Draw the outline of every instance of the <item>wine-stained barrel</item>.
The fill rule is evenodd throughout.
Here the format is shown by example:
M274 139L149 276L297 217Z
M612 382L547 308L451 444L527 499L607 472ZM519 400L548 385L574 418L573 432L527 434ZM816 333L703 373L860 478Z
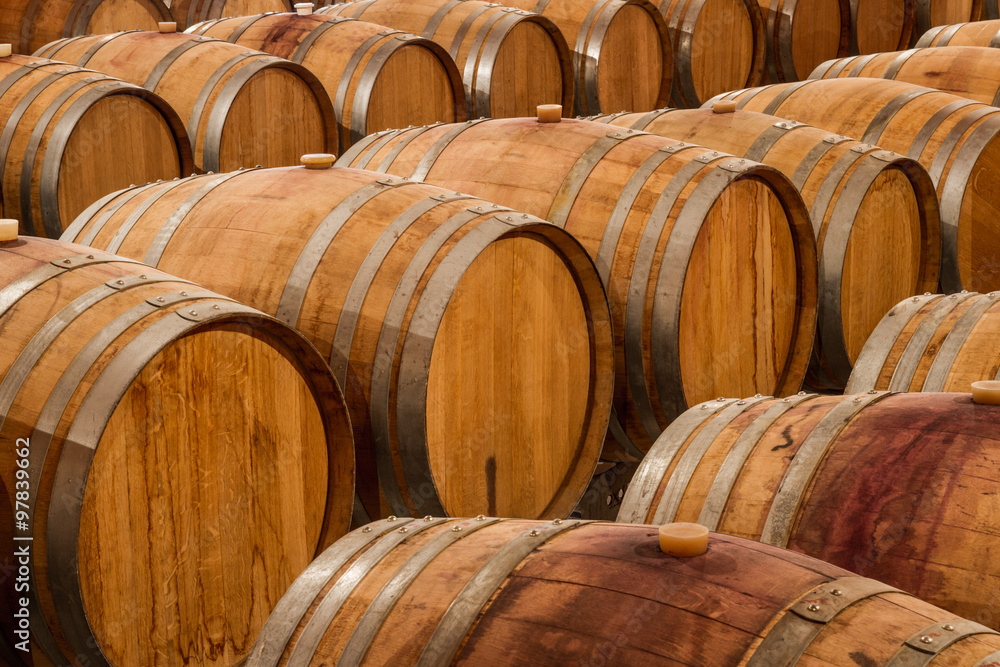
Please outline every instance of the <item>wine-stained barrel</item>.
M540 219L442 188L358 170L295 167L196 177L123 192L100 203L79 218L66 236L182 274L276 316L306 334L327 357L345 393L355 431L358 465L359 517L440 513L459 515L496 509L531 518L566 516L584 493L599 456L613 396L613 344L608 307L598 274L583 249L566 232Z
M940 218L934 185L925 169L914 160L803 124L756 112L664 109L645 114L619 114L594 119L602 122L708 146L776 167L793 181L810 210L820 263L820 300L817 335L809 379L813 386L843 390L860 351L886 311L905 297L937 288L940 262Z
M818 66L809 77L813 79L858 77L881 78L909 83L936 89L995 106L1000 103L1000 78L997 74L1000 63L1000 50L983 47L964 46L944 49L934 48L917 48L904 51L858 56L829 61Z
M15 53L30 54L49 42L63 38L88 34L103 34L123 30L154 30L160 22L173 21L171 12L162 0L95 0L88 2L50 2L43 0L0 0L0 42L10 43Z
M724 91L759 84L764 71L766 34L764 20L756 0L652 0L666 20L670 32L674 56L675 69L671 102L678 107L697 107L705 100Z
M875 389L882 390L922 392L967 392L973 381L998 379L1000 375L1000 355L996 347L996 338L1000 330L1000 309L997 305L997 293L982 294L965 291L949 295L935 294L918 295L904 300L888 311L865 345L847 387L850 393L859 393Z
M733 92L717 99L734 99L740 109L762 112L809 124L891 150L921 162L937 186L942 224L942 289L950 292L962 289L981 290L1000 288L1000 239L995 222L1000 216L1000 109L929 88L901 82L866 78L812 80ZM948 279L958 274L961 283Z
M657 527L568 520L543 523L480 516L469 520L433 518L378 522L352 532L321 555L294 584L273 613L251 652L247 667L318 664L494 665L498 664L693 665L768 667L801 664L889 667L900 665L986 665L1000 657L1000 635L989 628L925 603L888 585L796 553L724 535L707 534L707 551L690 557L677 557L661 552Z
M758 0L764 20L767 47L765 80L775 83L801 80L821 62L848 54L851 34L851 8L849 0L798 0L792 3L781 0Z
M26 56L16 55L0 58L0 199L4 217L21 220L21 233L56 238L83 209L100 197L131 184L173 178L190 173L194 167L190 144L181 119L163 99L136 85L63 63Z
M27 598L33 652L43 651L54 664L235 664L244 658L273 605L317 553L349 530L353 491L353 444L346 404L323 359L304 337L265 314L135 261L74 244L24 237L0 244L0 436L0 469L13 510L16 569L24 565L28 586L16 595Z
M969 394L871 392L859 395L835 396L801 394L785 398L718 399L692 408L667 429L639 467L625 495L618 519L621 523L695 521L710 529L795 550L883 581L937 605L995 628L1000 627L1000 609L986 591L995 591L1000 583L1000 563L992 556L1000 547L1000 523L992 510L995 486L1000 480L1000 407L973 403Z
M327 6L316 11L321 14L355 18L418 35L435 42L448 51L461 73L466 96L467 117L512 117L532 114L538 104L562 104L567 111L573 108L575 87L571 52L560 30L551 20L535 13L477 0L363 0L358 2Z
M334 104L334 110L340 131L340 149L344 150L357 140L376 131L439 122L462 121L466 119L465 93L457 67L444 49L432 41L362 21L316 14L273 13L253 16L221 19L192 26L189 33L222 39L302 64L319 78Z
M989 20L958 23L947 25L938 25L925 32L917 42L915 47L973 46L988 47L1000 47L1000 21L997 16L986 16ZM984 0L983 4L986 11L991 7L996 14L997 4L996 0Z
M171 10L180 30L184 30L188 27L200 22L227 17L245 17L265 13L288 12L293 9L292 0L172 0Z
M585 115L612 112L620 110L648 111L665 105L670 95L674 68L673 49L667 25L656 6L647 0L505 0L504 4L540 14L551 20L560 30L573 54L575 77L575 113Z
M596 262L611 302L616 340L616 402L611 427L616 444L610 442L604 456L640 458L667 424L691 404L744 387L740 395L756 391L773 393L772 386L796 391L803 380L815 327L816 289L815 243L806 208L790 180L771 167L692 144L588 121L566 120L554 123L522 118L408 129L373 135L343 155L340 163L418 179L482 197L552 221L578 238Z
M303 66L264 53L211 38L171 32L135 31L66 39L44 46L36 55L69 62L121 78L161 95L184 120L193 146L196 166L203 171L220 172L258 165L277 166L296 164L302 153L336 151L338 143L336 125L331 99L316 76Z

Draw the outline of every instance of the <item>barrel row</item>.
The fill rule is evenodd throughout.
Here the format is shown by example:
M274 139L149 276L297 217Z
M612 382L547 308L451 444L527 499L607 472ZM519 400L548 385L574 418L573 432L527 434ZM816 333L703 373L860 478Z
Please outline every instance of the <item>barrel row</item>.
M317 553L349 530L355 458L347 407L326 362L304 337L267 315L194 284L123 257L68 243L24 237L0 244L0 421L3 522L0 532L5 566L21 567L17 592L13 574L2 583L5 614L0 623L6 643L14 645L14 600L29 598L31 652L45 654L54 664L154 664L163 659L222 665L240 661L264 622L264 616ZM214 638L212 646L199 642L209 631Z

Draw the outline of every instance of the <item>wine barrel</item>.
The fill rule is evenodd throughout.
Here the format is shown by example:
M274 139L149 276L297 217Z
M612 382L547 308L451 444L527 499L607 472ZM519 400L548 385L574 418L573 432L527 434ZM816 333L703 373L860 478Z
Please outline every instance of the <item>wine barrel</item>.
M613 393L613 345L607 301L598 275L583 249L565 232L534 217L436 187L358 170L298 168L246 170L220 176L204 176L123 192L96 205L78 219L66 236L180 273L291 323L311 339L331 363L351 411L358 457L359 524L368 516L499 511L532 518L567 515L583 493L600 455Z
M339 144L342 151L368 134L387 129L441 122L465 121L466 117L465 94L458 69L445 50L432 41L362 21L314 14L274 13L204 22L189 29L189 33L222 39L302 64L318 77L334 104L334 111L339 127Z
M1000 110L961 97L907 83L865 78L812 80L730 93L717 99L736 99L738 108L762 112L805 123L880 146L915 159L928 170L937 187L942 223L942 290L952 292L965 288L983 290L1000 287L1000 239L995 222L1000 216ZM961 283L948 279L958 273Z
M618 518L621 523L695 521L712 530L798 551L898 587L929 602L992 627L1000 627L1000 609L986 591L996 591L1000 582L1000 563L994 555L1000 547L1000 525L992 508L1000 475L1000 407L974 404L969 394L871 392L854 396L823 396L805 393L787 398L718 399L695 407L672 424L646 456L627 490Z
M549 19L558 27L572 51L575 77L575 113L583 115L605 113L622 109L646 111L661 107L667 103L673 78L673 50L666 23L655 5L648 0L504 0L504 4L540 14Z
M543 523L481 517L475 519L388 521L372 524L348 535L317 558L279 603L253 648L247 667L317 664L493 665L497 664L686 665L773 667L792 664L889 666L900 665L983 665L1000 658L1000 634L978 623L962 619L889 586L817 560L734 537L708 534L707 552L686 559L661 553L656 527L570 520Z
M337 150L338 141L332 102L317 77L301 65L222 41L180 33L132 31L107 35L94 35L63 40L44 46L36 55L67 61L115 76L160 94L186 122L198 169L217 172L258 165L273 166L295 164L302 153Z
M83 209L101 196L131 184L173 178L193 170L191 148L181 120L164 100L144 89L107 76L62 63L25 56L15 55L0 59L0 207L4 216L21 220L21 233L56 238Z
M983 18L997 18L997 16L988 17L986 7L992 3L994 15L997 0L916 0L915 12L916 16L915 30L912 34L911 45L916 45L918 39L936 26L947 26L962 22L976 22Z
M916 27L916 5L919 0L850 0L851 16L849 54L867 54L904 49L909 45Z
M474 0L363 0L320 8L316 13L356 18L422 36L445 48L460 70L465 91L468 117L511 117L533 114L538 104L561 103L566 110L574 107L574 73L568 45L556 25L543 16L515 8Z
M1000 79L997 75L997 70L1000 66L1000 50L990 48L969 46L943 49L933 48L917 48L904 51L859 56L829 61L820 65L809 77L813 79L859 77L881 78L906 82L939 90L994 106L1000 103Z
M43 651L53 664L235 664L244 658L270 610L291 583L323 547L348 532L353 484L353 448L346 404L323 359L304 337L263 313L131 260L70 243L24 237L0 244L0 410L0 471L15 512L14 552L27 573L30 623L34 651Z
M757 0L652 0L666 20L671 35L675 69L671 102L678 107L697 107L706 99L721 92L759 84L764 70L766 33L764 21Z
M843 391L859 353L885 312L905 296L937 288L940 262L940 218L934 185L925 169L914 160L806 125L755 112L717 113L711 110L682 110L664 109L645 114L623 114L594 118L598 121L708 146L773 166L791 179L809 208L820 259L820 300L817 335L807 382L816 387Z
M180 30L184 30L188 27L204 21L226 17L250 16L267 12L290 12L293 8L293 3L289 0L221 0L172 0L171 9Z
M413 178L477 195L549 220L578 237L596 263L610 299L616 339L616 398L606 459L640 459L665 426L691 404L728 392L732 387L771 393L778 387L795 392L803 382L817 314L815 242L804 203L788 179L773 168L695 145L578 119L549 124L526 118L482 121L394 131L366 138L342 156L340 163Z
M983 3L984 11L984 17L991 20L976 21L965 23L956 23L948 25L938 25L926 31L916 43L916 47L970 46L991 47L995 48L1000 46L1000 16L989 16L991 6L995 14L997 6L996 0L987 0Z
M767 49L766 58L766 78L774 83L800 80L822 62L847 54L851 35L851 8L849 0L798 0L791 2L784 0L759 0L761 11L764 17Z
M15 53L30 54L51 41L72 36L90 34L101 34L134 29L155 30L159 22L169 22L173 20L170 11L162 0L95 0L87 2L48 2L44 0L0 0L0 42L10 43Z
M996 335L1000 328L1000 308L995 307L998 293L981 294L964 291L949 295L928 293L903 300L887 312L862 350L847 388L853 394L875 389L882 390L924 392L966 392L973 381L1000 379L1000 356L995 348Z

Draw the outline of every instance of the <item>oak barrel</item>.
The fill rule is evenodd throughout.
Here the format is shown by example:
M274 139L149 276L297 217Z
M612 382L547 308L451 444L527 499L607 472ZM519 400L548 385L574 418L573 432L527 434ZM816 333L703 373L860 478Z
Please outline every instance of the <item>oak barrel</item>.
M1000 635L979 623L962 619L887 585L805 556L729 536L709 534L706 553L688 558L670 556L660 551L656 527L567 520L544 523L482 517L475 518L380 521L353 532L319 556L279 603L253 648L247 667L317 664L498 665L694 665L766 667L789 665L928 665L983 665L1000 657Z
M433 41L358 20L312 14L274 13L245 17L221 19L192 26L189 33L223 39L302 64L319 78L334 104L334 111L339 127L339 143L342 151L361 138L376 131L429 123L462 121L466 119L465 93L458 69L446 51Z
M738 108L758 111L809 124L891 150L919 161L928 170L937 187L942 223L942 290L951 292L963 289L986 290L1000 287L1000 156L1000 110L965 98L903 82L864 78L811 80L730 93L717 99L736 99ZM960 283L950 278L958 274Z
M929 392L966 392L974 381L996 379L1000 373L1000 355L996 347L996 338L1000 329L1000 308L996 307L998 293L981 294L963 291L949 295L927 293L903 300L888 311L865 345L847 387L850 393L859 393L873 389L898 391Z
M170 11L162 0L94 0L87 2L79 2L40 0L0 0L0 42L11 43L14 53L29 54L51 41L77 35L110 33L121 30L155 30L159 22L169 22L173 20Z
M1000 104L1000 76L996 73L1000 67L1000 50L984 47L958 46L945 49L937 48L917 48L904 51L858 56L829 61L816 68L809 79L860 77L881 78L900 81L936 89L994 106Z
M310 152L336 151L338 145L336 125L331 100L317 77L299 64L219 40L179 33L133 31L106 35L94 35L63 40L42 47L37 55L75 63L128 81L161 95L185 121L194 149L195 162L200 171L223 172L243 167L295 165L300 155Z
M253 170L194 178L123 192L84 212L66 236L187 276L293 324L314 342L333 367L351 412L358 458L359 523L371 516L498 511L531 518L567 515L584 492L601 452L613 391L613 346L607 302L598 274L583 249L566 232L533 217L437 187L358 170L295 168Z
M918 0L849 0L851 13L850 40L848 54L870 54L906 48L909 44L916 28L916 11Z
M418 179L480 196L552 221L579 239L596 263L609 295L616 339L616 400L606 458L640 458L670 420L693 404L740 387L743 393L798 390L804 376L816 326L816 247L806 207L788 179L773 168L696 145L577 119L549 124L526 118L432 126L373 135L346 152L340 163Z
M617 521L661 523L693 521L713 530L798 551L898 587L929 602L994 628L1000 627L1000 612L993 594L1000 584L1000 562L994 556L1000 546L996 485L1000 480L1000 407L973 403L970 394L872 392L853 396L798 395L787 398L718 399L695 407L676 420L661 436L635 474L623 501Z
M171 10L180 30L184 30L188 27L203 21L228 17L250 16L266 12L290 12L293 8L292 0L172 0L171 5Z
M466 98L468 117L511 117L533 114L538 104L561 103L567 111L574 107L574 75L570 50L558 27L549 19L531 12L476 0L362 0L354 2L323 7L316 13L356 18L411 33L434 41L447 50L461 72Z
M765 26L757 0L652 0L664 17L669 28L674 56L675 69L671 102L678 107L697 107L705 100L720 92L760 84L765 62Z
M503 4L538 13L550 19L559 29L572 51L575 77L575 113L584 115L612 112L623 109L645 111L665 106L670 95L674 66L672 45L666 22L654 4L647 0L505 0Z
M820 261L820 299L817 334L808 382L815 387L843 390L865 341L887 310L906 296L937 288L940 260L940 218L934 185L925 169L914 160L803 124L753 112L717 113L711 110L681 110L665 109L643 114L621 114L594 119L611 125L645 131L719 149L773 166L791 179L809 208Z
M263 313L131 260L70 243L24 237L0 244L0 376L0 470L14 510L18 570L27 548L28 591L31 639L54 664L233 664L243 659L275 603L318 551L348 531L353 483L353 447L347 408L323 359L303 336Z
M0 202L4 216L21 220L21 233L56 238L84 208L103 195L131 184L173 178L193 170L191 148L181 120L165 101L144 89L116 79L63 63L25 56L15 55L0 59Z
M818 65L826 60L848 54L851 33L851 8L849 0L758 0L765 24L766 44L766 80L774 83L800 80Z
M920 47L965 46L996 47L1000 46L1000 16L996 16L997 8L997 0L983 0L984 17L989 20L955 23L945 25L939 24L923 33L915 46ZM989 17L991 8L994 15Z

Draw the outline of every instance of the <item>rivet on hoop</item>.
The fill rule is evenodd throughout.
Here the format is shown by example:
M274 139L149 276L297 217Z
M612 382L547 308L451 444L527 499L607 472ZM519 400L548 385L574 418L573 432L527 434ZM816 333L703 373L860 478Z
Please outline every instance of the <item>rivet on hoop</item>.
M454 525L451 530L454 532L459 532L462 530L462 526L458 525Z
M746 404L746 402L745 400L741 400L737 402L738 403L736 404L741 406Z
M804 391L800 391L796 394L799 396L805 396L806 394L806 392Z
M817 604L813 603L808 606L807 609L812 612L817 612L820 610L820 606Z
M159 302L164 302L164 298L161 296L159 297L158 297L155 299Z
M859 403L863 400L862 397L858 396L860 397L856 397L853 399L855 403Z
M944 630L949 632L954 631L955 627L951 624L946 624L942 626Z
M557 518L552 521L553 525L561 525L563 522L563 520Z
M386 520L389 522L395 522L397 519L398 518L394 515L390 515Z
M920 641L925 644L931 644L935 641L934 640L931 636L927 635L924 635L920 637Z
M362 530L363 533L370 533L372 530L373 529L369 526L365 526Z
M423 519L424 521L429 522L433 520L433 517L430 515L426 515L428 516L424 516Z
M486 516L481 514L476 517L477 522L478 521L485 521L486 517Z
M408 527L404 526L399 529L398 530L399 533L403 534L407 532L407 528Z
M534 529L527 534L531 537L536 537L539 535L539 531Z
M877 394L878 392L877 390L873 389L872 389L868 391L868 394Z
M719 402L723 402L726 400L725 398L720 396L716 399L718 403Z
M119 285L124 285L124 281L120 279L118 280L116 280L116 284Z
M843 596L843 592L839 589L835 588L831 590L831 595L838 597Z
M142 280L146 280L147 278L148 277L144 274L142 274L138 277ZM92 259L92 256L91 257Z
M190 310L189 313L192 316L197 316L197 311L193 310Z
M87 258L88 259L92 260L96 258L95 257L94 255L88 255Z

